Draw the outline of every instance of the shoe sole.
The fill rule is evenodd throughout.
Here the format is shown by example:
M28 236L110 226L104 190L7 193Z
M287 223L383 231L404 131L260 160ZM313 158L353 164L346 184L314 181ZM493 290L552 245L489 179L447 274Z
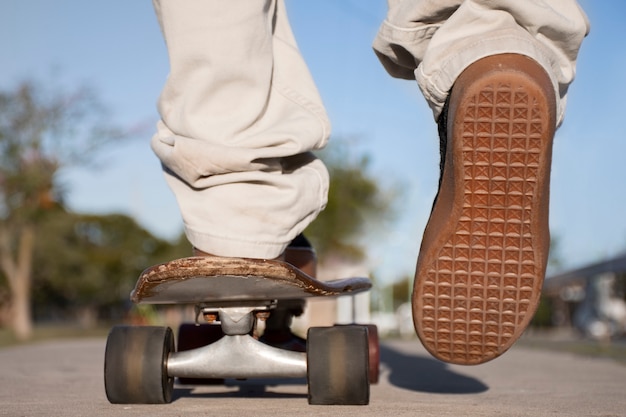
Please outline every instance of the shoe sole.
M459 364L479 364L500 356L514 343L529 323L538 305L545 270L549 237L547 220L550 164L554 121L554 112L550 106L550 92L528 75L515 70L499 69L491 72L478 71L477 79L471 80L461 93L451 96L448 130L449 134L441 189L427 228L418 263L413 298L414 321L418 335L426 348L436 357L444 361Z

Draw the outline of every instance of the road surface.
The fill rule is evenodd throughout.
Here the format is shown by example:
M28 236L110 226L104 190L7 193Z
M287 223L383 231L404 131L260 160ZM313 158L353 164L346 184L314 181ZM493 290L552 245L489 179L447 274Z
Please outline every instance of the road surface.
M419 416L626 416L626 366L608 359L588 358L515 346L507 355L486 364L474 367L453 366L436 361L425 352L417 340L401 340L387 341L383 344L381 382L371 388L370 406L309 406L307 402L304 381L285 381L278 385L263 385L256 382L234 382L226 386L198 388L176 387L174 403L166 405L112 405L107 402L103 386L103 360L105 341L101 339L51 341L0 349L0 416L180 416L382 416L386 417Z

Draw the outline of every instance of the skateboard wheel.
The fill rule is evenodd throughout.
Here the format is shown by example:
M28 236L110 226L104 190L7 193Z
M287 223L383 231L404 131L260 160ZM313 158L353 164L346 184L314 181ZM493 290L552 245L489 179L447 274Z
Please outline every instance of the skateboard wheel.
M377 384L379 381L380 357L379 338L377 326L373 324L364 325L368 331L369 365L369 380L370 384Z
M369 365L369 380L370 384L377 384L379 381L380 357L379 338L377 327L375 324L366 324L364 325L356 325L367 328L368 335Z
M161 404L171 402L174 378L169 377L167 373L167 361L170 353L175 350L173 333L169 327L150 327L116 326L111 331L107 339L104 369L105 389L108 400L112 403L121 404Z
M184 323L179 326L178 333L178 352L199 348L215 342L222 338L224 335L220 325L212 324L203 324L197 325L193 323ZM216 378L179 378L178 382L184 385L223 385L225 380Z
M366 326L349 326L319 327L309 328L307 342L307 362L308 396L309 404L318 405L367 405L369 401L369 349L368 330Z

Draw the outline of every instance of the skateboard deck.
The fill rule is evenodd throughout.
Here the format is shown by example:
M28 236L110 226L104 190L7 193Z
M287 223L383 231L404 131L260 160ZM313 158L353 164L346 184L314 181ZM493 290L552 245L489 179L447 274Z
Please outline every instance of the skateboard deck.
M298 299L322 296L329 297L353 294L369 290L372 285L368 278L349 278L327 281L319 281L287 263L282 261L239 258L209 257L188 257L156 265L147 269L141 274L131 295L131 299L134 303L157 304L196 304L212 302L262 301L288 299Z

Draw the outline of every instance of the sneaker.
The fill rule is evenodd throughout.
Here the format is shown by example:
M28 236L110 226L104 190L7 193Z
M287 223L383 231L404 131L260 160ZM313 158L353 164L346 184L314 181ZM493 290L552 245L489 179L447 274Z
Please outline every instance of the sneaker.
M440 122L442 145L442 173L439 190L424 235L418 259L412 300L414 321L417 333L427 350L440 360L458 364L479 364L498 357L511 347L528 325L538 305L549 250L548 207L552 144L555 128L555 98L553 86L546 72L533 60L522 55L506 54L487 57L472 64L460 75L452 89Z
M274 347L293 351L306 352L306 340L292 333L291 329L292 317L302 315L305 303L301 300L283 300L278 303L277 308L271 312L270 316L266 321L266 328L259 340L264 343ZM316 274L317 259L315 251L309 241L301 234L293 240L284 252L284 261L296 267L311 277L315 278Z

